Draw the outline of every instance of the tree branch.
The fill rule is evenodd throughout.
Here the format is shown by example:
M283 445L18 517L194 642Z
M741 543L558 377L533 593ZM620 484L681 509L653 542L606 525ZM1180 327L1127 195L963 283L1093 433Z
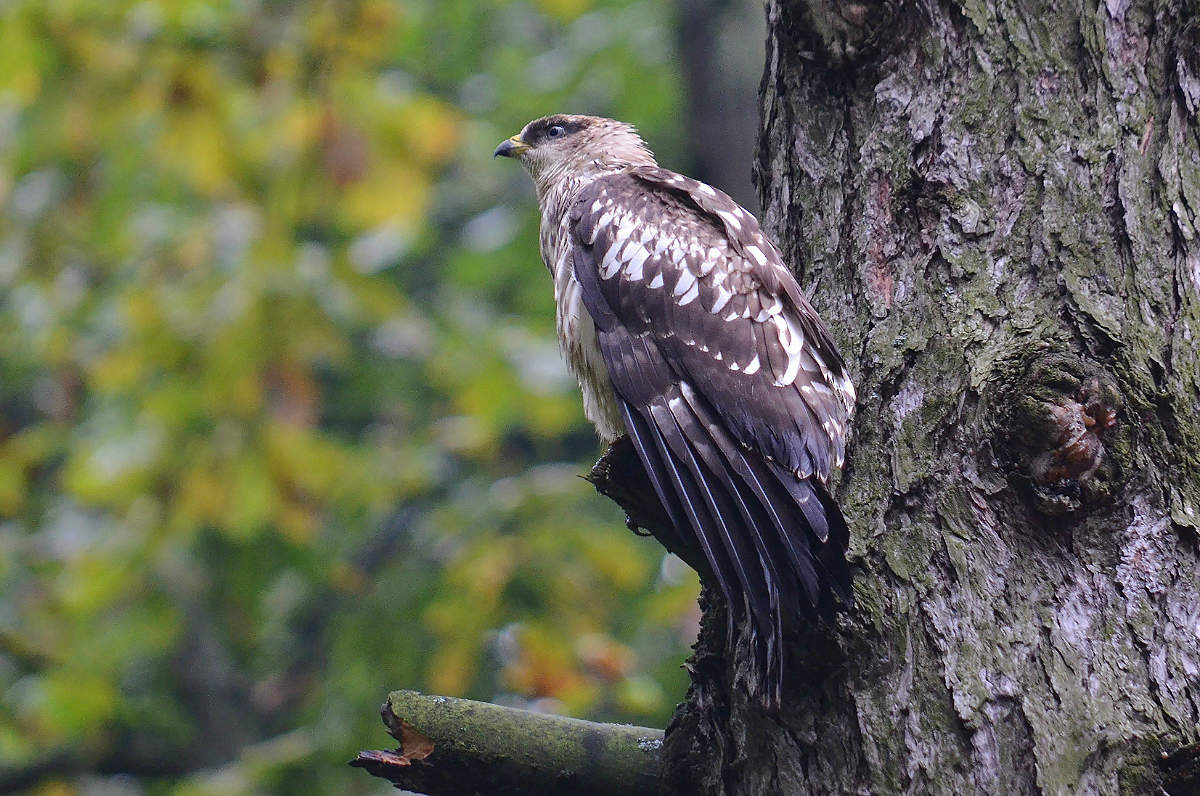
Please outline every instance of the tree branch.
M396 751L363 751L350 763L401 787L433 796L485 793L497 795L532 793L571 796L603 796L654 791L657 780L663 731L627 725L602 724L462 699L425 695L411 691L392 691L380 711L388 732L402 743Z
M653 488L633 445L626 435L614 441L585 478L602 494L613 501L626 512L626 525L637 534L643 530L654 536L669 552L676 554L706 579L710 573L707 561L698 549L688 543L677 535Z

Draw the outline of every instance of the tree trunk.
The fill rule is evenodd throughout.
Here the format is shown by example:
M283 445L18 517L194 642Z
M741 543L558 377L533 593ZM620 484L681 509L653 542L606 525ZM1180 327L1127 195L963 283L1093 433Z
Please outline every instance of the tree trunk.
M870 793L1153 793L1165 785L1160 756L1200 739L1200 122L1200 4L1194 0L1067 2L1063 0L857 2L770 0L762 135L756 173L767 227L841 343L859 389L852 448L837 492L851 524L857 606L833 628L816 629L796 643L782 712L772 716L728 686L740 655L724 660L724 616L711 602L692 666L694 685L666 736L663 780L669 792L715 794Z

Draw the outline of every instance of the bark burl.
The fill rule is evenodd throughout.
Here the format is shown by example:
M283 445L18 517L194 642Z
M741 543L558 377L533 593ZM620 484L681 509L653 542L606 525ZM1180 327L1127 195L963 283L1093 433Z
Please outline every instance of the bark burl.
M891 793L1150 793L1182 787L1165 773L1161 755L1200 741L1200 5L1191 0L1075 2L785 2L770 0L757 181L767 226L838 339L860 389L852 450L837 492L851 524L857 607L837 624L797 640L782 712L771 716L728 685L740 661L723 658L724 618L712 599L692 667L694 686L667 734L663 781L670 792L714 794Z

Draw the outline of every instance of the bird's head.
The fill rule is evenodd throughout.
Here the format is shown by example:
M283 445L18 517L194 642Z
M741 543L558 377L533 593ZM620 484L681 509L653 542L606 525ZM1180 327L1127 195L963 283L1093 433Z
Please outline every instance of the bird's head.
M597 175L638 165L651 165L655 163L653 156L632 125L606 118L580 115L555 114L530 121L520 133L504 141L496 149L493 155L517 158L529 172L540 189L547 184L566 177L577 178L593 174Z

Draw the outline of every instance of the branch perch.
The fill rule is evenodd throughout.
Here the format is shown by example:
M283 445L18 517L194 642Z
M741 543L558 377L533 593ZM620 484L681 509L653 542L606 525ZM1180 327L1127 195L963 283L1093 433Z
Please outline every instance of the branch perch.
M396 751L362 751L351 764L392 782L396 786L432 796L454 796L483 793L499 796L534 793L550 796L611 796L654 792L657 782L663 731L627 725L603 724L455 698L426 695L411 691L394 691L380 710L389 733L402 743Z
M654 536L668 551L677 555L703 576L709 573L707 561L698 549L686 542L677 535L654 490L632 443L626 435L614 441L585 478L603 495L610 499L626 512L626 525L635 532L643 530Z

